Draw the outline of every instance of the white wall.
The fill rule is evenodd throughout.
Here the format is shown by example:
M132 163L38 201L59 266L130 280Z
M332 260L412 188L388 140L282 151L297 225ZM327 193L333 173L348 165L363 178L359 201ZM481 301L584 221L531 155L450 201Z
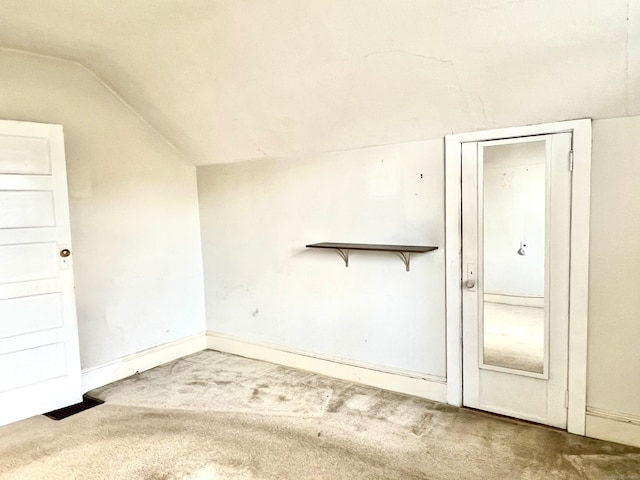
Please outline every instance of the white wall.
M390 368L420 372L437 376L445 376L444 259L444 169L442 140L356 150L304 158L260 161L197 168L205 271L207 328L215 332ZM352 252L348 269L335 251L306 249L304 245L323 241L431 245L441 247L437 251L413 256L409 274L398 256L391 253Z
M600 120L593 123L592 181L589 310L588 406L619 413L640 417L640 286L638 279L640 268L640 178L640 116L608 120ZM640 434L635 442L640 446Z
M389 254L353 253L348 270L335 252L304 249L304 244L325 241L443 244L443 147L439 140L343 152L302 159L268 160L198 168L208 329L219 333L389 367L444 376L444 270L442 250L413 257L411 273L405 273L400 260ZM587 435L640 445L640 436L634 424L622 422L640 418L640 384L635 380L640 369L640 304L636 279L640 261L636 249L640 242L640 161L640 117L593 121L593 137L591 226Z
M65 136L82 368L87 368L202 331L204 327L204 310L195 167L190 165L89 72L75 63L0 50L0 118L63 124Z

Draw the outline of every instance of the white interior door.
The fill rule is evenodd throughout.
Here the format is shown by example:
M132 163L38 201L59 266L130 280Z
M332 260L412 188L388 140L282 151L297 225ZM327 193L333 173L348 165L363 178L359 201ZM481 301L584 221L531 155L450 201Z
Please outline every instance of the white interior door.
M571 133L554 134L462 144L462 244L463 392L463 403L467 406L563 428L567 426L568 333L571 196Z
M73 279L66 172L62 126L20 122L0 121L0 407L0 425L8 423L77 403L82 400L79 354Z

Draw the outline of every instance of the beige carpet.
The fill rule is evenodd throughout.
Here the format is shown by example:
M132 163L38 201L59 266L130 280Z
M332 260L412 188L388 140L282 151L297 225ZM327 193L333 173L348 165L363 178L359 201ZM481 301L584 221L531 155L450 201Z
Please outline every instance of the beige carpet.
M484 362L490 365L538 373L543 373L545 339L544 324L544 308L510 305L484 301Z
M0 428L0 479L135 479L158 480L189 479L207 480L396 479L531 479L588 479L627 480L640 479L640 450L576 436L559 431L464 409L460 409L277 366L207 350L92 392L107 403L58 422L40 416Z

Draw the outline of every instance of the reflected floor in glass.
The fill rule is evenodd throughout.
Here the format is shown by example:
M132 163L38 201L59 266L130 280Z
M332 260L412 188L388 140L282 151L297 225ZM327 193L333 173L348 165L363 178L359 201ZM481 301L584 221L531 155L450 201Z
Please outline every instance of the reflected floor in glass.
M519 306L496 303L484 302L484 363L495 366L526 371L536 373L543 373L544 347L544 309L539 307Z

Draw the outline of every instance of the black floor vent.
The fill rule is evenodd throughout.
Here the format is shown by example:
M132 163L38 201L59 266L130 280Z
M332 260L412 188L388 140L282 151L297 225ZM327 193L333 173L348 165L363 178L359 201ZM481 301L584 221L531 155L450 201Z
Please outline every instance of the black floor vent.
M83 397L83 401L80 403L49 412L44 414L46 416L54 420L60 420L71 416L101 404L105 402L104 401L85 395Z

